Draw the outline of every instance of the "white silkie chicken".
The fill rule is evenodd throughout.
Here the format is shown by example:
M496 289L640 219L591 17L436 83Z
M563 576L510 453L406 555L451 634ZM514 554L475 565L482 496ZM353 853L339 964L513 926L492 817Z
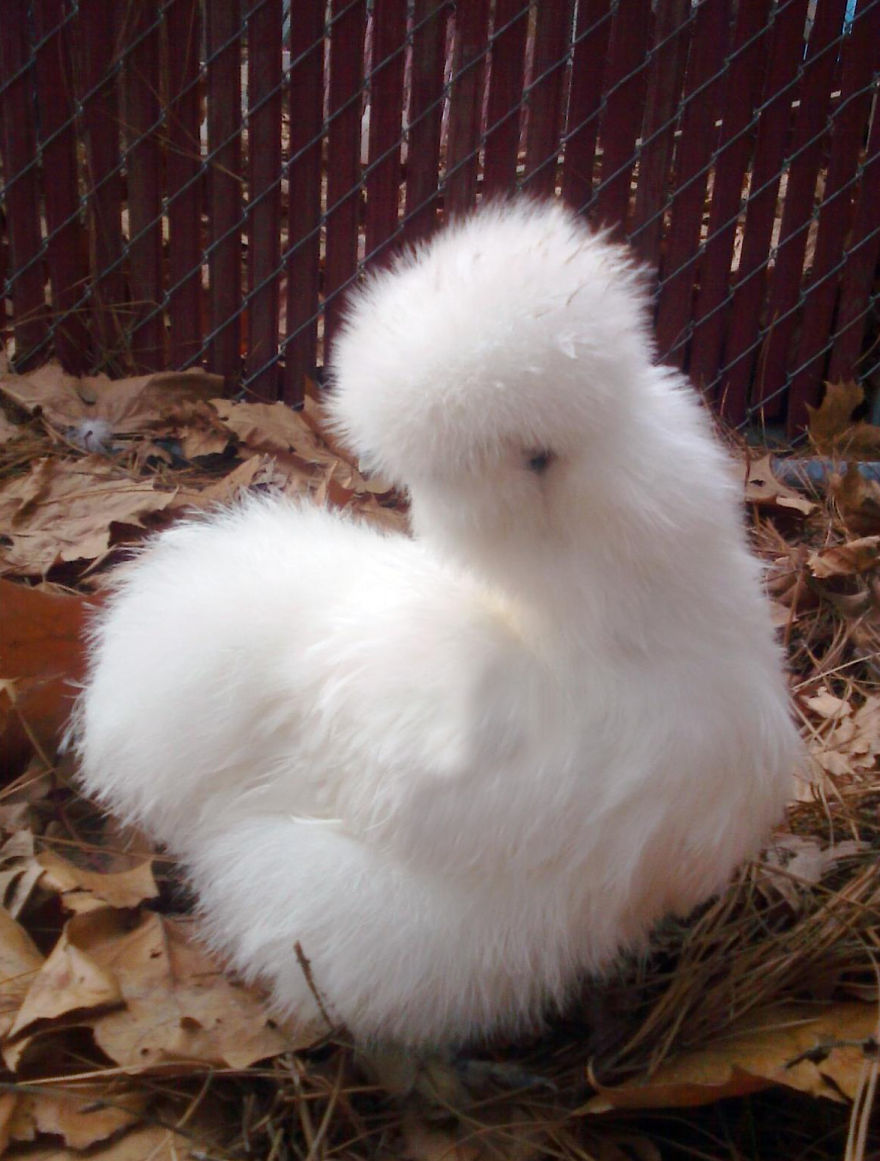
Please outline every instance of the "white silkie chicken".
M694 395L677 372L653 365L645 292L628 256L557 204L516 203L485 208L367 282L335 347L331 415L366 465L409 489L415 539L385 534L341 513L277 499L257 499L162 533L128 570L96 627L77 727L84 788L112 811L144 827L184 861L200 901L209 940L238 972L267 983L278 1010L303 1020L317 1017L314 988L358 1040L430 1048L533 1027L585 974L603 971L667 912L685 912L721 887L737 864L754 852L784 806L797 751L779 656L743 529L736 481ZM311 965L311 984L295 945Z

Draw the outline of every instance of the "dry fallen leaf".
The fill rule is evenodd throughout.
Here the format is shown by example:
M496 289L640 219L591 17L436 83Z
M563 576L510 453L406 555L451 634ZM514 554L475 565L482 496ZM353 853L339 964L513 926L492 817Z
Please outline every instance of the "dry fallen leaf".
M26 931L4 908L0 908L0 1038L4 1037L11 1027L15 1016L35 976L42 969L44 958Z
M73 1148L57 1145L27 1150L26 1161L84 1161L84 1157L88 1157L89 1161L191 1161L203 1161L214 1154L207 1152L199 1139L194 1139L183 1129L179 1131L159 1125L143 1125L134 1128L120 1136L114 1136L91 1147L86 1154ZM210 1136L205 1135L210 1144Z
M855 712L847 702L847 712L830 716L831 728L822 728L809 739L810 750L815 759L828 773L852 775L875 769L880 751L880 698L870 695Z
M210 402L226 426L252 451L274 453L295 453L309 462L320 462L326 459L334 458L314 431L304 420L301 413L294 411L282 403L240 403L216 397Z
M837 576L847 576L867 572L877 567L880 556L880 536L875 535L854 540L844 544L831 546L812 553L808 559L809 566L814 576L819 579Z
M178 401L173 393L168 396L169 402L162 414L162 420L158 427L158 433L173 437L180 454L187 461L227 454L233 438L232 433L220 420L211 404L204 399Z
M238 403L223 399L214 399L212 404L225 424L251 453L267 453L285 457L294 455L303 465L332 470L340 486L348 493L374 493L383 494L388 491L388 485L381 480L370 484L335 444L331 447L312 419L307 418L303 412L294 411L282 403L266 404Z
M826 874L842 860L862 855L869 848L867 843L856 840L847 840L823 845L817 837L783 833L775 836L772 846L765 852L762 866L769 871L769 883L763 878L758 886L764 891L766 885L775 893L782 896L795 912L803 910L809 903L809 889L819 883ZM782 873L773 875L773 867L780 868Z
M875 458L880 451L880 428L864 422L853 423L852 414L864 401L864 389L856 382L851 380L845 382L827 383L825 395L819 407L807 406L809 417L808 429L812 443L820 454L835 454L855 460Z
M67 909L77 911L101 907L107 904L116 908L132 908L147 900L156 898L159 892L152 871L152 861L147 861L129 870L105 873L80 868L51 851L43 851L36 858L45 871L41 885L62 894L62 903Z
M131 434L152 430L165 421L172 403L178 407L185 403L205 402L222 391L223 378L195 368L180 372L164 372L112 381L103 375L80 378L65 373L57 363L49 363L25 375L0 375L0 392L31 413L39 412L57 429L63 430L87 420L100 419L109 424L114 434Z
M138 1121L146 1108L149 1096L146 1090L135 1090L118 1082L115 1086L93 1084L64 1088L57 1087L40 1091L36 1086L27 1091L7 1093L0 1100L0 1153L6 1150L10 1141L31 1142L40 1134L59 1136L71 1148L82 1150L104 1140Z
M88 913L71 919L31 984L9 1032L11 1043L4 1047L4 1056L8 1066L13 1069L23 1053L27 1041L20 1038L22 1033L34 1030L34 1026L73 1013L90 1013L106 1007L120 1005L124 1000L117 977L90 953L89 938L98 924L115 925L124 920L124 916L117 917L115 912L104 911Z
M91 947L92 955L119 978L125 1000L125 1008L98 1017L93 1024L96 1043L115 1061L125 1068L138 1070L172 1061L191 1061L240 1068L294 1047L301 1047L315 1040L314 1029L296 1045L275 1029L255 994L229 981L222 969L191 937L189 925L146 913L133 931L119 929Z
M44 1028L46 1022L76 1013L76 1023L91 1026L96 1044L113 1060L128 1071L142 1071L175 1061L243 1068L258 1060L313 1042L319 1030L307 1030L298 1041L282 1034L274 1026L254 993L229 981L221 969L191 937L188 925L146 912L132 928L128 912L107 909L82 912L68 921L56 946L32 984L13 1025L4 1055L13 1070L28 1048L28 1035Z
M35 855L33 834L30 829L25 828L12 832L5 840L0 848L0 902L14 919L19 917L43 872Z
M853 711L849 702L833 695L823 686L815 696L811 696L804 699L807 706L822 718L829 719L837 719L847 716Z
M4 527L10 543L0 546L0 570L22 576L44 576L56 563L96 559L110 548L110 526L113 521L141 527L143 517L167 508L175 498L173 492L161 492L150 479L130 479L114 464L101 457L88 456L73 460L45 457L32 464L28 473L11 477L0 484L0 526Z
M850 462L842 476L838 473L833 473L829 479L829 493L835 503L848 530L852 533L870 535L880 529L880 485L876 480L868 479L859 471L856 463Z
M4 444L13 439L19 438L22 433L22 429L21 425L12 423L1 410L0 413L0 444Z
M772 472L772 456L768 454L758 459L749 462L744 495L747 503L774 508L784 508L806 516L817 510L817 505L777 479Z
M617 1087L603 1088L579 1111L594 1114L620 1109L691 1107L747 1094L775 1084L834 1100L856 1097L865 1056L862 1044L869 1044L878 1033L878 1012L875 1004L849 1002L820 1007L788 1005L745 1018L722 1038L667 1061L648 1078L636 1078Z
M241 497L249 489L260 481L260 476L266 464L275 462L270 457L255 455L244 460L214 483L210 484L193 497L193 506L206 507L212 504L228 504Z

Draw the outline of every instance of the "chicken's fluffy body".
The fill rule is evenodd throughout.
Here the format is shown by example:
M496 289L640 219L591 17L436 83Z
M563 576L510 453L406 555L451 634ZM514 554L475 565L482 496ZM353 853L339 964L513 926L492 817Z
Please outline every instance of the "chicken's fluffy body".
M777 647L741 522L737 482L692 392L677 373L653 365L642 289L626 255L558 206L516 203L483 210L372 280L356 300L336 350L331 410L336 424L365 462L410 490L415 538L389 535L336 512L279 499L255 499L164 532L126 571L94 628L90 670L76 725L84 788L109 809L146 828L183 860L197 892L208 938L243 976L265 981L279 1010L302 1020L317 1017L316 986L329 1010L361 1040L442 1046L534 1025L544 1011L563 1002L580 974L603 971L668 911L683 913L721 888L737 864L754 853L784 805L797 752Z

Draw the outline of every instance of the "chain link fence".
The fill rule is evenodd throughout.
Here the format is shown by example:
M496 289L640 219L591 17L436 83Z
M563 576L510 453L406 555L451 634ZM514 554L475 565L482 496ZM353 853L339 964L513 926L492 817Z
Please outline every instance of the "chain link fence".
M5 0L0 35L0 276L4 294L3 340L17 369L56 356L70 371L105 370L114 375L202 363L254 398L298 401L317 385L347 289L363 270L482 198L519 191L563 197L598 224L609 227L657 271L656 326L659 357L682 366L732 423L785 423L796 434L826 380L857 376L876 397L880 383L877 269L880 252L880 0L319 0L129 0Z

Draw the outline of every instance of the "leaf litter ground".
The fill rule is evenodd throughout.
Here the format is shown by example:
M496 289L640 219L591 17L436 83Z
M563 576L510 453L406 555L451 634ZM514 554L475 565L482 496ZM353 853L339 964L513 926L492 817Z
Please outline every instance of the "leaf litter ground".
M118 380L72 378L51 364L26 376L0 375L0 758L4 771L0 802L0 1155L44 1159L301 1158L594 1158L598 1161L653 1161L657 1158L859 1158L880 1155L880 1133L870 1123L880 1065L878 1018L880 934L880 651L880 485L860 474L856 461L876 456L880 430L851 419L862 398L857 384L832 385L811 420L812 445L833 467L821 489L806 493L779 482L771 456L735 446L755 545L765 560L774 616L789 653L793 696L813 765L793 786L790 814L759 861L688 921L660 924L648 955L623 964L613 978L585 983L582 996L537 1039L484 1046L485 1058L514 1064L549 1083L515 1092L487 1087L455 1123L417 1105L395 1103L365 1080L343 1035L276 1026L260 1001L207 956L195 936L189 896L172 861L77 797L57 742L82 665L81 633L108 575L132 545L191 509L231 500L244 489L300 494L354 509L385 526L406 530L406 507L382 480L368 480L324 432L313 400L298 414L280 405L222 399L220 380L198 371Z

